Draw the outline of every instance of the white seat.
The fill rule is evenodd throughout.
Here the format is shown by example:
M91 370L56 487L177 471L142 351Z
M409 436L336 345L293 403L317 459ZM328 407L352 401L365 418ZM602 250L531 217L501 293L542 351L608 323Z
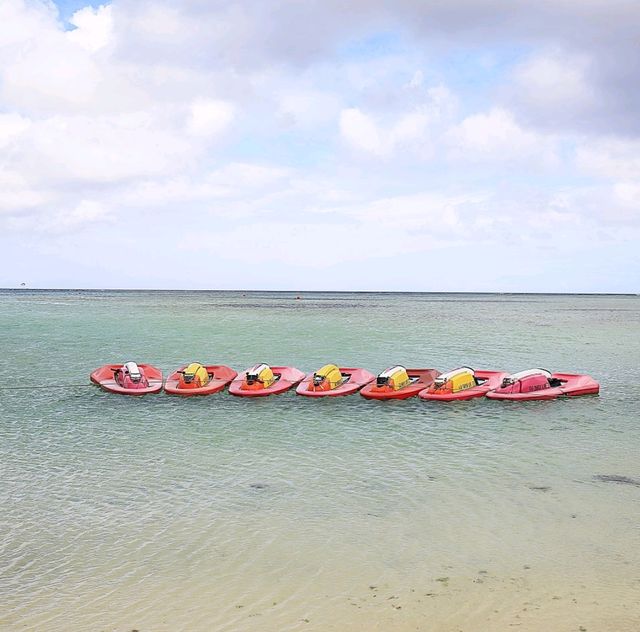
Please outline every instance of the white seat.
M268 369L269 369L269 366L263 363L264 364L259 364L252 367L246 371L247 376L254 376L256 377L260 375L263 370Z
M130 361L123 365L127 372L132 378L136 378L141 377L141 372L137 364L137 363Z
M512 374L506 378L512 382L515 382L524 378L539 375L543 376L550 380L551 374L548 370L537 368L534 369L524 370L520 372Z

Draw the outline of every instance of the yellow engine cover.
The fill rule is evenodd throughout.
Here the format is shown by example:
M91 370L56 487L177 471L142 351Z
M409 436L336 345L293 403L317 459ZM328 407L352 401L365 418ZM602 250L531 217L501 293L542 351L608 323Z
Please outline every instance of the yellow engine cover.
M339 386L342 382L342 375L339 368L334 363L325 365L315 372L314 377L323 378L323 381L329 385L329 389L333 389Z
M473 371L467 371L469 372L459 373L451 377L450 383L451 385L451 391L454 393L462 391L476 386L474 375Z
M378 379L383 378L387 378L387 385L391 387L395 391L403 388L411 383L410 379L405 368L401 366L396 366L385 370L378 377Z
M259 377L263 384L264 384L265 388L271 386L275 380L275 376L270 366L265 366L259 374Z
M210 378L206 369L202 364L195 362L190 364L184 369L183 374L187 377L193 376L193 381L199 384L199 386L204 386L208 384Z

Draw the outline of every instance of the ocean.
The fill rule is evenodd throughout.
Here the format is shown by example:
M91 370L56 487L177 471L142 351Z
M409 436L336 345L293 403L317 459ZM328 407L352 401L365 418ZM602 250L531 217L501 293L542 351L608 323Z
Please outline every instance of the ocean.
M638 296L536 295L3 290L0 301L0 630L43 631L381 631L470 632L474 631L637 632L640 627L640 301ZM531 367L590 374L601 383L601 395L529 403L480 400L447 404L418 400L375 402L356 396L315 400L287 394L256 400L237 399L224 392L210 397L179 399L162 394L136 398L109 394L88 383L89 373L102 364L132 360L158 365L166 374L189 361L229 365L239 371L258 362L295 366L309 373L327 362L379 372L392 364L448 370L461 365L513 372Z

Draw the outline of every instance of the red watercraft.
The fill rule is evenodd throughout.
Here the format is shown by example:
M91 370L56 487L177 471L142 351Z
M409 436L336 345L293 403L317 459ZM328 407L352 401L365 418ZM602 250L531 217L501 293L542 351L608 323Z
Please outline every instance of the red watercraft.
M546 400L564 396L577 396L599 393L599 384L594 379L587 375L583 375L563 373L552 373L544 369L532 369L506 376L497 388L486 394L489 399L512 400Z
M340 367L331 363L324 366L314 373L310 374L297 386L296 394L309 397L342 396L351 395L376 378L374 375L365 369Z
M466 400L484 396L491 390L499 387L503 380L508 374L504 372L495 371L475 370L468 367L459 368L439 375L431 385L419 393L419 397L426 400L447 401Z
M228 390L232 395L244 397L262 397L285 392L305 378L305 373L294 367L271 367L265 364L259 364L247 369L243 374L232 381Z
M199 363L192 363L182 367L168 377L164 387L166 393L174 395L185 396L210 395L222 390L237 376L237 372L229 367L222 365L203 365Z
M123 364L111 364L100 367L91 373L90 380L108 392L137 396L161 392L162 386L162 371L155 367L147 364L137 364L133 362L127 362Z
M406 399L417 395L421 391L431 385L440 372L434 369L407 369L401 366L395 366L387 369L378 375L375 381L365 386L360 392L363 397L370 399L386 400L391 399Z

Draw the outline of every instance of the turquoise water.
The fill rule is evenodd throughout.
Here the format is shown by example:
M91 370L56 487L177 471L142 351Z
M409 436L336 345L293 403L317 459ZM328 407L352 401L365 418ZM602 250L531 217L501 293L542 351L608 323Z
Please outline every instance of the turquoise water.
M303 294L300 301L291 293L0 291L0 385L0 440L0 630L512 630L637 630L640 626L640 300L634 296L597 296L366 294ZM510 403L481 400L447 405L421 401L371 402L357 396L317 401L288 394L249 402L225 394L184 400L163 395L133 398L112 395L88 385L88 373L99 365L131 359L154 364L167 373L188 360L227 364L239 370L258 362L289 364L309 372L327 362L379 371L394 363L447 370L461 364L514 371L534 366L588 373L601 382L601 396L542 402ZM32 391L10 389L26 382L46 386ZM627 476L627 482L600 481L601 476Z

